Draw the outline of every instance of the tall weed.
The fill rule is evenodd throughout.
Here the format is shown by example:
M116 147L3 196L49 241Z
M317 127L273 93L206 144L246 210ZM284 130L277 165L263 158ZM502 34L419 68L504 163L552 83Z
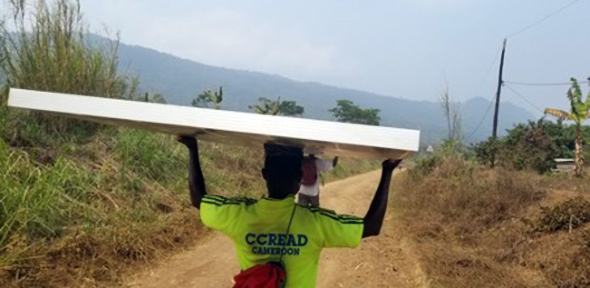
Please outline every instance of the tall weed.
M23 1L10 1L10 10L15 12L6 18L13 20L14 31L7 29L5 25L0 25L0 74L6 78L0 97L0 121L8 125L0 126L0 136L12 145L27 146L38 144L51 144L56 141L74 137L83 139L95 132L100 126L96 124L34 112L13 111L5 109L8 87L116 98L134 98L138 82L133 78L119 74L117 56L118 40L113 41L104 47L97 47L86 39L88 32L82 19L79 3L66 0L50 1L38 0L30 7Z

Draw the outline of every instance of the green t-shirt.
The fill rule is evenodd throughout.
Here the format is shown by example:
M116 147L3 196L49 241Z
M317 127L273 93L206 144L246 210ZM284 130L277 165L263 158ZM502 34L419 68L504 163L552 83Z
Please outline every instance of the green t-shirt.
M232 238L236 245L237 253L241 269L245 270L256 265L278 260L282 249L287 276L286 287L315 287L320 253L322 248L337 247L345 247L354 248L358 246L362 237L364 219L352 216L335 214L334 211L317 208L309 208L297 205L290 230L289 235L285 235L294 204L293 196L280 200L265 198L258 200L243 198L226 198L219 196L207 195L202 201L200 213L202 221L206 226L219 231Z

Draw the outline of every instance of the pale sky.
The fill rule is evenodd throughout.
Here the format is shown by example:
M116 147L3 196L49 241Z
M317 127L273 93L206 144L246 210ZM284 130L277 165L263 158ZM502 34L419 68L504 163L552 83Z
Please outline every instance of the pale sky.
M104 27L121 33L121 42L144 46L210 65L276 74L300 81L311 81L409 99L436 101L447 79L452 97L460 101L477 96L491 99L495 95L500 49L503 38L518 31L571 2L567 0L411 0L385 1L316 0L280 1L261 0L245 1L210 0L206 1L186 0L81 0L82 9L93 30L100 31ZM579 0L572 6L544 22L508 40L504 80L530 82L567 82L572 75L582 81L590 76L590 0ZM503 100L515 103L535 113L547 106L567 109L566 86L512 86L534 105L525 102L508 89L504 89Z

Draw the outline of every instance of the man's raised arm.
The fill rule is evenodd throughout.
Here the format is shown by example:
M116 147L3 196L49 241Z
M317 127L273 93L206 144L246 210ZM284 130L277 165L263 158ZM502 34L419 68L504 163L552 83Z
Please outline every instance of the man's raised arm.
M362 237L364 238L379 235L383 222L387 207L389 190L393 172L396 167L400 164L402 160L385 160L382 165L382 174L380 182L369 209L364 218L364 228Z
M204 177L201 168L199 158L198 144L197 140L193 137L187 136L178 136L177 139L180 143L184 144L189 150L189 182L190 200L192 204L195 208L200 209L201 202L204 196L207 195L206 187Z

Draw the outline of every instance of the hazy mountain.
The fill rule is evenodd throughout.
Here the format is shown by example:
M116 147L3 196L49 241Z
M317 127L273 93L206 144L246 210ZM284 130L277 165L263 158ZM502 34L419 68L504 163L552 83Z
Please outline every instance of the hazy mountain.
M337 99L348 99L364 108L377 108L381 110L382 125L406 128L416 128L422 131L422 144L429 144L446 135L446 125L438 102L416 101L379 95L373 93L341 88L308 82L298 82L280 76L211 66L184 59L143 47L120 44L120 70L140 76L142 89L162 93L170 104L189 105L194 97L207 88L214 89L223 85L225 98L222 105L223 110L248 111L248 105L256 103L259 97L275 98L279 96L283 99L294 100L305 108L304 117L329 120L331 116L327 109L334 107ZM476 131L472 133L490 106L490 102L482 98L474 98L461 105L464 132L470 141L484 139L490 136L493 110L490 110L486 118ZM509 103L502 103L499 122L500 134L517 122L522 122L533 118L532 114L522 108Z

